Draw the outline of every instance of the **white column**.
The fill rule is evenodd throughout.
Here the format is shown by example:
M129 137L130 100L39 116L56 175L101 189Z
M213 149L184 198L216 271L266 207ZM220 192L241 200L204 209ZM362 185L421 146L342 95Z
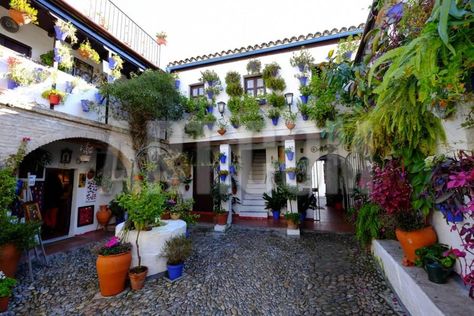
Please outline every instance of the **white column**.
M232 192L231 191L231 176L229 171L229 167L231 163L231 148L229 144L221 144L219 149L220 153L226 156L225 162L219 161L220 166L220 170L225 170L229 172L224 182L221 179L221 182L229 186L228 193ZM215 225L215 231L224 231L229 228L232 222L232 204L231 198L226 202L222 202L222 207L228 212L227 225L223 226L224 225Z
M285 167L286 169L291 168L296 168L296 151L295 140L294 139L290 140L285 140L284 147L285 145ZM292 201L288 200L287 205L287 211L289 212L298 213L298 206L296 200ZM287 185L293 187L297 186L296 176L295 179L290 179L289 175L290 174L286 173L286 181ZM287 229L287 235L300 235L300 229ZM288 155L286 152L288 150L292 150L293 154L292 160L288 159Z

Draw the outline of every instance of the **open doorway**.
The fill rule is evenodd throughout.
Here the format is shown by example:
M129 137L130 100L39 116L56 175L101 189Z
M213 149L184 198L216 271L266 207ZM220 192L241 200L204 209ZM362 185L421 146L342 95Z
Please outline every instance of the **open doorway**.
M42 229L42 239L46 240L65 236L69 235L71 215L72 197L74 178L74 170L70 169L64 169L48 168L45 173L44 194L42 209L43 224Z

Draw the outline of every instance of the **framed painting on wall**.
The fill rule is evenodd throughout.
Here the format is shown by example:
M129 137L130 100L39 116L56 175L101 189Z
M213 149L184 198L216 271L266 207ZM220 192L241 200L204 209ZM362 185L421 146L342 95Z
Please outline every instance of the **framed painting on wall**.
M40 211L39 204L35 202L27 202L23 204L23 208L25 216L25 220L28 222L41 222L42 220L42 216Z
M83 206L78 208L78 215L77 226L80 227L93 224L94 218L94 205L90 205L88 206Z

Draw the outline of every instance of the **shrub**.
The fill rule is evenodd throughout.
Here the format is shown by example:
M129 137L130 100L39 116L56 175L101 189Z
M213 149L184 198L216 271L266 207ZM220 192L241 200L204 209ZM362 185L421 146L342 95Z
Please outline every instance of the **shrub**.
M175 265L183 263L192 253L192 241L184 236L176 236L166 241L166 243L163 249L163 256L167 258L167 263L170 265Z

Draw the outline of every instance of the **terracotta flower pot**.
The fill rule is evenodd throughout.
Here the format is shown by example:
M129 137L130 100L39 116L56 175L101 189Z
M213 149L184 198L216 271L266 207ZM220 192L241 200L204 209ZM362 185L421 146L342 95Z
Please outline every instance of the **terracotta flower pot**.
M160 218L164 220L167 220L171 218L170 212L166 212L162 214Z
M215 215L216 217L216 223L219 225L226 225L227 223L228 212L224 212L226 213L219 213Z
M171 213L170 215L172 220L176 220L180 219L180 214L178 213Z
M293 220L289 219L288 221L287 219L287 228L290 229L298 229L298 224L296 224Z
M0 297L0 313L5 312L8 310L9 297Z
M178 186L180 183L180 179L176 177L172 177L174 178L171 178L171 185L174 186Z
M225 134L226 133L226 129L222 128L218 130L217 131L221 136Z
M14 279L21 256L21 252L14 244L8 243L0 246L0 271L3 271L6 276Z
M132 290L139 290L143 288L148 271L148 269L146 266L142 266L143 271L136 271L138 267L136 267L130 270L129 275Z
M61 101L61 96L57 94L50 94L49 97L49 101L51 105L58 105Z
M291 130L295 127L295 123L291 122L286 122L286 127L290 130Z
M111 296L119 294L124 290L126 281L132 258L130 251L125 253L105 256L99 255L96 261L96 265L99 282L100 293L104 296Z
M81 56L86 59L89 59L91 55L89 51L81 49L78 50L78 51Z
M419 230L407 232L396 228L396 236L402 247L404 254L403 264L407 266L413 265L417 257L415 254L415 250L419 248L432 245L436 243L437 237L435 232L431 225Z
M96 217L100 225L105 227L108 223L112 215L111 211L108 209L107 205L100 205L100 209L99 210L96 214Z
M20 26L27 24L28 24L31 22L31 18L26 14L20 11L12 9L10 9L9 12L10 17Z

